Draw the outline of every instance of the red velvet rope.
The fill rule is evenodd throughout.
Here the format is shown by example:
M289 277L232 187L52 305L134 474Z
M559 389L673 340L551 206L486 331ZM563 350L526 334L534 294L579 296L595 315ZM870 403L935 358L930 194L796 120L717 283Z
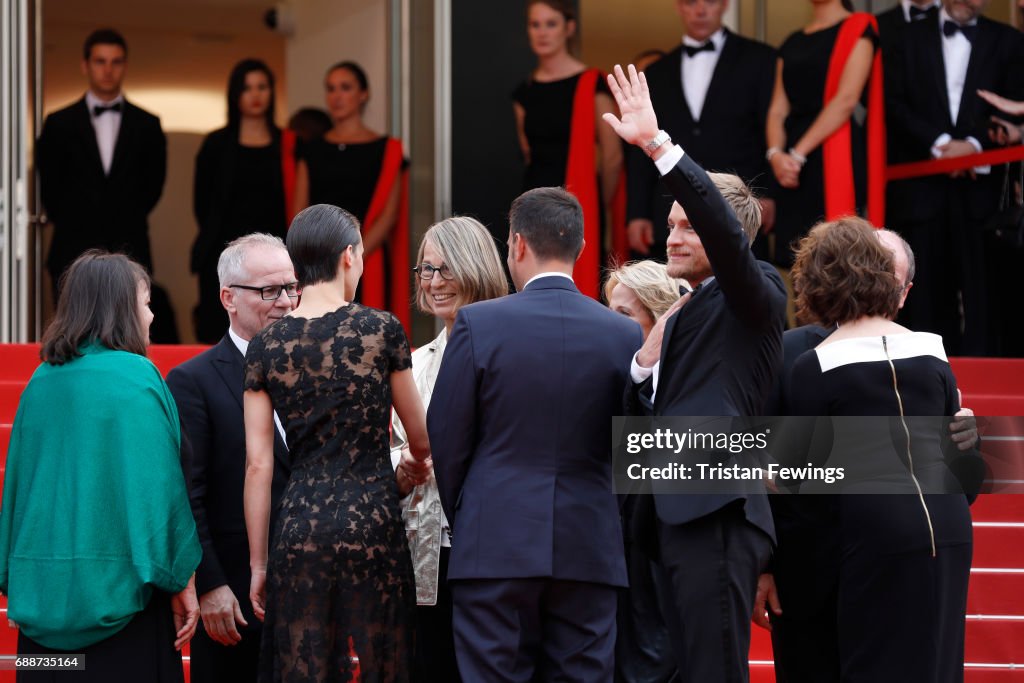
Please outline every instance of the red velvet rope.
M945 174L974 168L979 166L996 165L1024 160L1024 144L1010 147L991 150L964 156L905 163L888 166L888 181L940 174Z

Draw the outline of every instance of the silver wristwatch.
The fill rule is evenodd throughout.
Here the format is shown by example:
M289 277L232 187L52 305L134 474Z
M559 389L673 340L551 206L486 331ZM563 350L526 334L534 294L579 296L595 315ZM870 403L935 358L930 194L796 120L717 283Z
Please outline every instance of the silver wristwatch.
M671 139L667 132L660 129L656 136L644 145L643 149L648 156L652 156L655 151Z

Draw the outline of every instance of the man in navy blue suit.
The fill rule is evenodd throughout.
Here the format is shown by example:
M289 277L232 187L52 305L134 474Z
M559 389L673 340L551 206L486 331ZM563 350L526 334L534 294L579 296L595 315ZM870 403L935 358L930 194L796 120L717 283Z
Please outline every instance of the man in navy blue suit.
M436 476L444 510L452 525L452 551L448 575L454 602L454 630L460 674L466 681L527 681L568 680L600 682L612 680L617 589L627 585L617 501L612 492L611 417L617 413L629 375L630 358L642 342L639 326L580 293L571 278L574 263L584 247L582 210L576 198L560 188L537 188L517 198L511 207L508 266L518 294L464 307L459 311L438 376L427 418Z

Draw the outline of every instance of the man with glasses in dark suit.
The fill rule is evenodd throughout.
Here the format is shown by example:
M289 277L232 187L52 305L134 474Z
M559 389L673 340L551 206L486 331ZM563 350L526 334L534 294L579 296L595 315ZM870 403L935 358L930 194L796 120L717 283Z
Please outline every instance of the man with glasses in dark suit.
M246 456L242 397L245 353L249 342L263 328L292 311L299 292L288 252L279 237L258 233L241 237L229 244L218 260L218 274L221 284L221 302L228 314L230 327L216 346L170 371L166 380L178 406L184 432L194 449L190 469L186 475L203 556L195 576L203 622L191 644L191 676L194 683L257 679L261 623L254 617L248 596L250 587L249 551L243 508L243 496ZM289 476L288 454L282 426L276 418L272 502L274 510Z

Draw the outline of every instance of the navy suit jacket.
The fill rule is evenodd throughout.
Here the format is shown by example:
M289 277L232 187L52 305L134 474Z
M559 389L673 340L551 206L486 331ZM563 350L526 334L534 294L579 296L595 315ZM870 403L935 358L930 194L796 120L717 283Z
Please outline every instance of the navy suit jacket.
M166 174L166 141L159 118L127 101L123 102L122 117L109 174L104 173L99 150L85 97L75 103L49 115L46 119L36 147L36 161L40 176L41 198L55 231L46 264L55 279L79 255L92 247L127 253L152 272L152 262L148 229L148 216L161 196Z
M226 334L217 345L171 370L167 377L167 383L176 401L184 430L193 448L191 471L187 473L192 508L204 555L196 573L196 588L200 595L225 584L231 586L250 626L254 625L251 604L248 598L250 577L248 544L243 507L243 495L246 459L243 404L244 357ZM289 476L288 453L284 442L275 428L275 458L271 502L275 511Z
M454 530L448 579L551 578L627 586L617 499L612 492L611 417L618 414L632 355L642 342L639 326L580 293L568 278L552 276L538 279L517 294L464 307L459 311L433 391L427 422L441 501Z
M782 335L785 322L786 290L779 274L771 265L756 260L738 220L706 173L686 154L663 180L674 198L683 207L704 248L716 277L666 322L661 352L660 373L652 411L657 416L760 416L782 362ZM742 499L747 519L773 537L774 533L769 507L761 482L752 482L748 493L678 495L671 493L658 494L657 482L653 486L658 517L668 524L682 524L699 518ZM639 385L631 384L625 400L628 414L645 415L639 398Z

